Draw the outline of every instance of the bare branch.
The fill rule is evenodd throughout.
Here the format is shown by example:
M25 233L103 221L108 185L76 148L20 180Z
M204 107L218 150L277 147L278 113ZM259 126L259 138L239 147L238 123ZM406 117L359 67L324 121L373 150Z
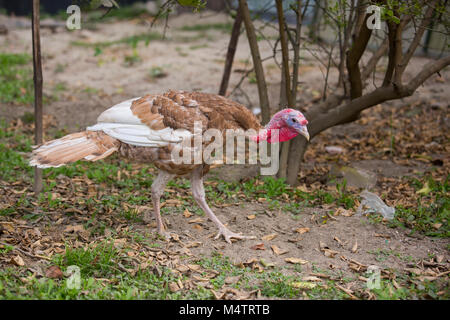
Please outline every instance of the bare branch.
M378 49L373 54L364 68L361 74L362 81L365 81L369 76L375 69L378 62L382 56L384 56L387 51L389 44L388 38L385 38L384 40Z
M367 24L365 22L361 27L359 33L354 40L352 48L347 52L347 57L346 61L347 63L348 77L350 84L350 94L351 100L361 96L363 88L361 74L358 64L366 48L372 34L372 30L367 28ZM368 16L363 20L367 21Z
M395 65L395 41L397 26L394 22L389 22L387 23L388 27L388 39L389 47L388 60L388 64L382 86L386 87L386 86L390 85L394 73Z
M298 74L300 62L300 43L301 39L302 21L302 16L300 11L302 2L301 0L297 0L296 21L296 33L295 44L293 45L294 51L294 55L292 80L292 84L291 93L293 101L296 101L298 81ZM310 1L308 0L305 7L307 7Z
M427 26L429 25L432 19L435 8L434 7L437 1L432 1L429 5L426 12L421 24L417 30L416 28L416 33L413 40L405 53L403 58L399 67L399 73L402 75L407 65L417 48L422 38Z
M284 73L283 75L285 79L285 90L287 99L289 106L293 106L293 100L291 95L290 86L291 81L290 78L289 59L288 44L286 36L285 24L283 10L282 0L276 0L276 4L279 24L280 41L282 52L282 61L284 69Z
M427 79L435 73L450 65L450 55L443 58L431 62L425 65L422 69L407 85L399 87L392 85L385 87L381 87L376 89L370 93L366 94L343 105L330 109L325 113L319 113L315 112L307 113L306 116L310 120L310 124L308 127L311 137L324 130L341 122L352 115L377 104L387 101L411 96L420 85L424 83Z

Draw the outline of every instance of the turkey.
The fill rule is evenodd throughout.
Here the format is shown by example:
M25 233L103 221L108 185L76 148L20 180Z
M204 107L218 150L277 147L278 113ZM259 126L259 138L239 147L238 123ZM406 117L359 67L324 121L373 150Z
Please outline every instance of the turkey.
M198 92L175 91L171 90L162 94L151 94L122 102L106 110L99 116L95 125L87 128L86 131L70 134L59 139L53 140L38 146L33 150L29 164L41 168L57 167L80 160L96 161L107 157L115 152L134 161L152 163L160 170L151 187L153 211L158 233L168 238L170 234L165 230L160 214L160 198L168 181L175 176L190 175L192 193L196 202L219 229L216 239L223 235L226 242L231 243L231 239L248 239L252 237L230 231L216 216L206 202L202 176L209 171L210 165L204 162L198 163L180 163L173 160L172 151L187 139L192 139L194 135L194 125L200 123L202 132L211 128L224 132L229 129L255 130L256 135L251 137L254 141L266 141L270 143L289 140L300 134L309 140L309 134L306 126L308 122L300 111L292 109L284 109L275 114L268 124L263 128L255 116L245 106L218 95ZM150 216L147 211L144 215L144 221L150 221ZM274 132L279 132L278 138L274 139Z

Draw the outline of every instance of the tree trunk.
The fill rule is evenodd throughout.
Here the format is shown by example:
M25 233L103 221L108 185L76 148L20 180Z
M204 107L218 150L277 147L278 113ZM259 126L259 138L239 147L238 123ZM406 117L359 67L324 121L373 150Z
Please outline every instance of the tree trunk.
M250 15L247 2L246 0L239 0L239 7L242 14L245 26L251 52L255 74L257 82L260 105L262 117L262 124L268 123L270 119L270 106L264 72L261 59L255 31Z
M282 77L284 81L281 82L282 86L279 90L284 91L284 95L281 95L281 97L286 97L288 107L294 107L295 103L294 103L290 88L291 81L290 77L289 60L289 51L287 37L287 31L285 27L285 22L283 10L283 5L282 0L276 0L276 4L279 27L280 42L282 51ZM278 178L286 178L287 170L287 164L289 153L289 147L290 141L285 141L287 142L282 143L280 155L280 165L278 174ZM287 107L284 105L279 106L282 108ZM280 101L281 104L284 101Z
M242 22L242 16L241 11L238 7L237 12L233 26L227 53L225 65L222 79L219 91L219 95L225 96L229 81L233 62L235 54L240 33L241 26Z
M291 140L289 151L289 155L287 169L287 177L286 182L294 187L297 183L297 179L300 168L301 162L303 161L303 157L308 145L308 141L302 137L298 136Z
M40 41L40 0L33 0L32 23L33 60L34 76L34 98L35 120L35 144L38 145L43 143L43 126L42 93L43 82L41 58ZM35 167L34 186L34 191L37 196L42 190L42 169Z
M287 165L289 154L289 149L290 141L286 141L281 143L280 154L279 169L277 174L277 178L286 178L287 172ZM286 72L284 63L282 65L282 75L280 83L280 101L279 108L280 110L284 108L288 105L288 100L286 91L286 78L284 75Z
M314 42L318 41L319 39L319 33L321 17L321 13L320 4L323 0L316 0L315 3L313 15L309 30L309 38Z
M345 119L375 105L388 101L403 98L412 95L417 89L421 85L430 77L450 64L450 55L438 60L426 64L419 73L412 77L412 79L407 85L403 85L399 87L393 84L384 87L380 87L367 94L355 99L342 103L342 99L338 96L333 96L331 102L325 102L306 114L306 118L310 120L308 127L311 137L313 137L319 133L329 128L339 124ZM297 182L297 176L300 168L301 160L306 150L307 145L306 140L297 137L291 140L291 145L289 157L288 168L287 182L294 186Z

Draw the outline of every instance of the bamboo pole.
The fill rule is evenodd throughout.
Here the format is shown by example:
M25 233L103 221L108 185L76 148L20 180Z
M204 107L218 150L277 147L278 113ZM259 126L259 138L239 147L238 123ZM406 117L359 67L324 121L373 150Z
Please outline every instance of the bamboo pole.
M43 126L42 93L43 82L41 57L40 42L40 0L33 0L32 13L32 32L33 54L34 85L34 100L35 122L35 144L38 145L43 143ZM37 196L42 190L42 169L35 167L34 186L34 191Z

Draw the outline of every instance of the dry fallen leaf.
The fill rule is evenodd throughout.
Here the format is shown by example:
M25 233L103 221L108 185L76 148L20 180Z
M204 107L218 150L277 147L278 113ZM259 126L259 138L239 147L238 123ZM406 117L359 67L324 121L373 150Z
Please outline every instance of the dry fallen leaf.
M123 246L127 243L127 239L125 238L120 238L118 239L114 239L114 245L115 247L119 247Z
M192 264L188 264L187 267L192 271L198 271L200 269L200 265Z
M194 218L188 221L188 223L199 223L203 222L203 219L199 217L198 218Z
M203 281L208 282L211 280L208 278L199 276L195 275L194 274L193 279L194 279L198 281Z
M264 243L260 243L255 245L251 247L249 247L253 250L265 250Z
M265 261L265 260L261 258L260 261L260 262L264 267L268 268L270 267L274 267L275 265L274 263Z
M193 241L191 242L190 242L186 244L186 248L191 248L200 246L203 243L198 241Z
M15 233L15 229L12 222L1 222L1 224L4 230L8 231L10 233Z
M288 252L287 250L283 250L278 247L279 246L273 245L271 247L273 251L276 255L280 255L284 254Z
M71 232L84 232L85 230L83 225L79 224L80 225L73 225L67 226L64 230L64 232L70 233Z
M376 237L380 237L388 239L392 238L390 237L392 236L385 234L381 234L375 233L374 236Z
M140 270L144 270L148 268L150 266L149 262L144 262L140 264L139 267Z
M340 207L335 211L334 216L343 215L341 216L349 217L353 215L354 215L355 212L347 209L345 209L341 207Z
M299 228L295 230L297 233L301 234L306 233L310 231L310 228L306 227L301 227L303 228Z
M303 183L303 184L296 187L297 190L307 193L308 191L307 186L306 188L306 184Z
M186 209L185 209L183 213L184 217L188 218L193 215L188 211L190 210Z
M269 241L272 240L278 236L278 234L274 233L267 235L262 237L262 241L263 240Z
M190 268L188 266L184 265L179 265L175 267L177 268L176 269L181 272L184 273L190 270Z
M308 263L308 261L300 258L290 257L289 258L285 258L285 261L293 264L304 264Z
M23 266L25 265L24 260L19 256L21 255L18 255L12 258L11 259L11 263L12 263L18 266Z
M306 276L301 279L304 281L321 281L323 280L315 276Z
M442 223L436 223L432 225L434 229L435 228L437 231L442 225Z
M339 253L339 252L332 250L323 242L321 240L319 243L320 252L321 251L323 252L325 256L332 258L334 258L335 255Z
M216 299L219 300L245 300L250 298L251 294L232 288L224 288L219 292L215 292L215 291L211 289L211 291Z
M253 214L248 216L247 217L248 220L252 220L256 218L256 215Z
M50 266L46 271L45 276L48 278L55 279L59 279L63 278L63 274L61 270L58 266L54 265L52 266Z
M171 292L175 292L180 290L179 285L177 283L173 282L172 282L170 283L169 284L169 289Z
M301 281L303 282L292 282L291 285L292 287L302 289L312 289L316 287L317 285L317 284L309 282L305 282Z
M239 275L237 276L232 276L226 277L224 281L225 281L225 284L229 284L236 283L240 280L241 276Z
M180 200L176 199L168 199L163 202L168 206L172 206L181 205L184 203Z
M325 249L323 250L322 250L325 256L332 258L334 258L336 254L340 253L339 252L329 249Z
M358 242L356 241L351 250L353 252L351 253L356 253L356 252L358 248Z

